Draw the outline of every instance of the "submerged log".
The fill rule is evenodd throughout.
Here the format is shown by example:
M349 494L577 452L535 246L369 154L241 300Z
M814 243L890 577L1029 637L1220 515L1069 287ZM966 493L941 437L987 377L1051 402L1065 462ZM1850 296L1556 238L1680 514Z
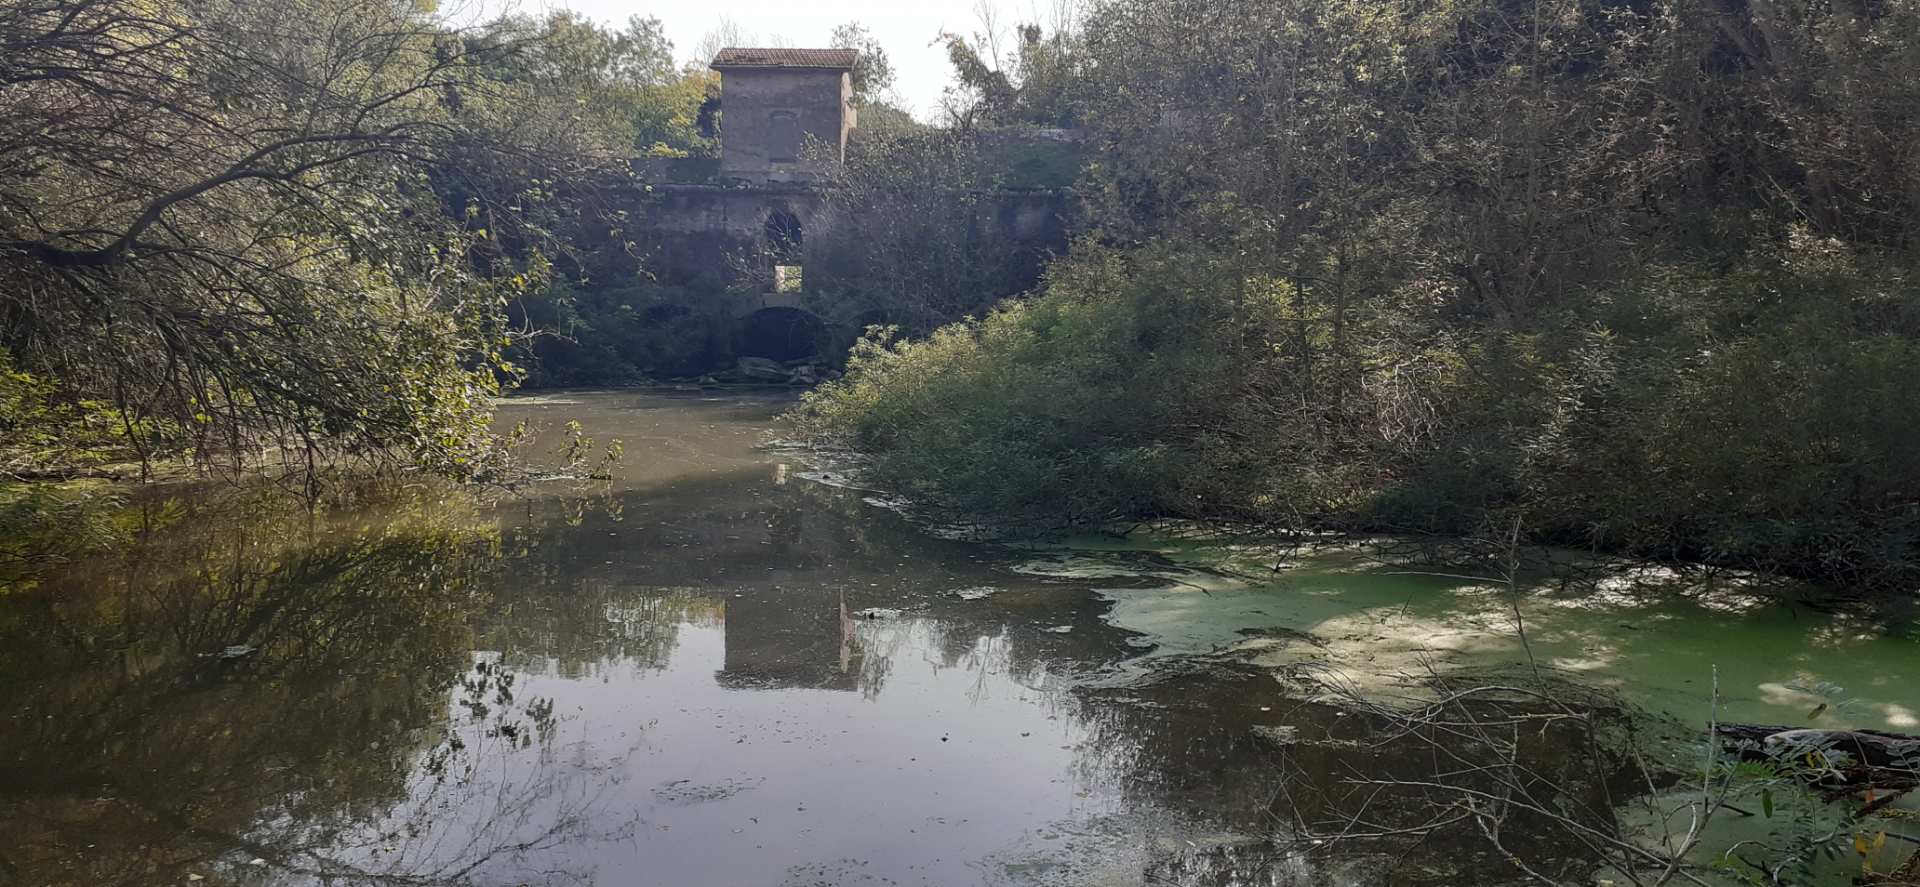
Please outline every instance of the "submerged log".
M1769 725L1718 725L1714 733L1723 741L1736 745L1745 744L1761 758L1813 749L1823 749L1847 754L1858 764L1874 768L1905 771L1920 776L1920 736L1873 730L1828 730Z
M1827 730L1767 725L1733 725L1718 725L1714 734L1721 742L1734 748L1742 759L1787 764L1810 763L1801 775L1830 802L1864 792L1865 812L1878 809L1920 787L1920 736L1873 730Z

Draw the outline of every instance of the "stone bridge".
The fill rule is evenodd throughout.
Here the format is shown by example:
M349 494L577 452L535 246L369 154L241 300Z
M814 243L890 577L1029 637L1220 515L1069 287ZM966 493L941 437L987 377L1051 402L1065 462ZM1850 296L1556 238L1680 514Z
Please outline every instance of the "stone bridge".
M635 230L647 244L649 267L662 282L710 290L734 287L745 278L775 282L755 301L745 300L735 310L746 313L765 307L800 307L805 277L783 282L777 269L801 265L800 248L809 232L816 231L825 200L811 183L722 185L662 183L649 185L632 212L639 220ZM1053 251L1066 246L1076 199L1065 189L1010 190L993 195L982 212L979 223L1005 242L1032 250Z
M630 232L644 250L647 271L660 283L705 300L724 299L724 312L735 324L733 353L785 360L804 350L819 350L828 330L843 339L862 325L862 317L839 317L810 298L800 249L808 232L818 230L825 204L819 185L831 166L842 162L858 121L849 76L858 56L852 49L722 49L711 64L721 75L719 158L647 159L634 164L640 189L629 203ZM1029 258L1066 247L1075 200L1066 188L1031 187L1005 190L983 204L976 222ZM801 150L809 141L831 147L826 155ZM1069 146L1071 139L1041 133L1039 139ZM817 344L803 347L801 339L809 337ZM697 306L709 314L716 305Z
M755 344L771 336L791 340L803 335L847 345L867 323L886 319L863 314L842 316L808 287L800 247L810 231L817 231L825 201L811 183L772 183L732 185L656 183L636 198L630 213L635 222L631 229L644 252L646 267L659 284L677 288L705 304L706 312L720 306L736 325L735 338L746 337L739 353L789 360L794 349ZM1004 261L1038 269L1041 256L1066 249L1076 201L1066 190L1025 190L1002 192L983 204L980 223L1012 248Z

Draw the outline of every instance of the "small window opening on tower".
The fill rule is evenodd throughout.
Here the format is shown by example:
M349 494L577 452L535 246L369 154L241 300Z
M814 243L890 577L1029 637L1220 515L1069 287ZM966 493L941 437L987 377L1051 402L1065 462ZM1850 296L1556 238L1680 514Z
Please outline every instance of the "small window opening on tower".
M774 273L774 291L778 293L802 293L803 289L801 260L803 253L803 232L798 218L784 207L776 207L769 215L766 224L766 238Z
M798 159L802 142L802 135L797 115L793 112L777 111L770 114L768 130L768 161L774 163L795 163Z

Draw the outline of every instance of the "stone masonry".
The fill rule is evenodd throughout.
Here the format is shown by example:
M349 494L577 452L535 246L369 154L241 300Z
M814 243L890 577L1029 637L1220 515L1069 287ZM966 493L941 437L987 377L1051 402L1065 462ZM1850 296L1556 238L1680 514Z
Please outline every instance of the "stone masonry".
M851 49L763 49L729 48L721 50L710 66L722 76L721 143L721 176L754 183L803 182L815 180L822 171L819 162L842 162L848 138L857 121L852 102L851 72L858 55ZM810 142L825 152L809 162Z

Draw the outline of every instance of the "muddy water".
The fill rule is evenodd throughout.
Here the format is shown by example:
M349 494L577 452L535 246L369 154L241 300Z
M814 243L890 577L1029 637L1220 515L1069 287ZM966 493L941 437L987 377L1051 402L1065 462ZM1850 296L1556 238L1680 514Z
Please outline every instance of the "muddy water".
M1382 697L1415 696L1434 673L1513 670L1523 659L1498 591L1469 580L1395 574L1338 551L1306 557L1254 548L1142 542L1049 548L985 545L931 535L794 453L760 446L786 399L759 395L584 393L517 399L507 417L581 422L593 436L623 439L628 456L606 488L551 482L494 499L423 483L386 484L319 516L266 491L181 491L132 508L126 550L77 565L45 587L0 599L0 884L87 884L1130 885L1511 883L1519 875L1471 833L1439 831L1413 843L1315 842L1308 835L1353 813L1356 774L1430 774L1432 749L1369 740L1363 716L1287 677L1304 665L1337 665L1349 685ZM1715 666L1730 710L1752 720L1804 721L1811 700L1835 723L1907 727L1920 695L1898 677L1912 663L1912 641L1883 626L1700 595L1624 595L1613 598L1535 596L1525 606L1540 660L1552 674L1620 690L1670 728L1696 716ZM1604 807L1618 772L1545 740L1535 754L1582 785L1567 800ZM1547 834L1523 835L1522 854L1590 882L1594 864ZM1275 743L1273 736L1322 736L1318 745Z

